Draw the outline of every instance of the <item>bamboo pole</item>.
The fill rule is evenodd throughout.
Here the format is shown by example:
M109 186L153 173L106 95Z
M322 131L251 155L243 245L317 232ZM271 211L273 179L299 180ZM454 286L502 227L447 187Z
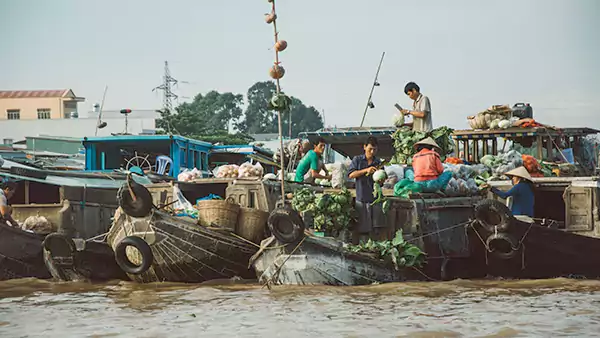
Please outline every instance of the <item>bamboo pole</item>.
M280 141L280 150L281 184L281 195L283 206L285 205L285 181L286 177L285 170L284 147L282 125L282 114L280 110L277 111L278 119L278 134ZM274 30L274 35L275 45L278 41L278 34L276 22L277 21L276 12L276 7L275 0L271 0L272 8L272 13L275 17L272 23ZM276 92L279 96L280 92L281 94L280 79L276 78ZM280 62L277 48L274 48L275 52L275 65L279 66ZM290 114L290 132L291 130L291 111Z

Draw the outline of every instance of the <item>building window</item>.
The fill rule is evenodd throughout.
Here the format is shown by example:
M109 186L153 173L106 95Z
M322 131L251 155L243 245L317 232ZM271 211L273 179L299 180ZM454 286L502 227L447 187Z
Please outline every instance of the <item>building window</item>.
M3 143L6 145L13 145L13 141L15 141L11 138L5 138L4 140L3 138Z
M7 110L7 119L10 120L19 120L20 118L20 110L16 109L11 109L13 110Z
M38 109L37 112L38 119L51 119L51 110L49 109Z

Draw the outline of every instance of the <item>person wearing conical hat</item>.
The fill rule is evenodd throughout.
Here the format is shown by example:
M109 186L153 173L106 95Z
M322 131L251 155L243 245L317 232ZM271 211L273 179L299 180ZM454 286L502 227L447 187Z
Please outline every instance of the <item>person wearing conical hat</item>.
M522 215L532 217L534 216L534 187L531 176L525 167L522 166L509 171L504 174L511 179L513 186L510 190L505 192L494 187L490 188L493 193L504 199L509 197L513 197L513 202L511 210L514 215Z
M416 143L414 146L418 152L413 156L412 165L414 173L414 181L423 184L424 190L426 192L444 191L452 176L452 172L444 172L444 168L442 164L439 152L441 152L441 148L439 146L430 136Z

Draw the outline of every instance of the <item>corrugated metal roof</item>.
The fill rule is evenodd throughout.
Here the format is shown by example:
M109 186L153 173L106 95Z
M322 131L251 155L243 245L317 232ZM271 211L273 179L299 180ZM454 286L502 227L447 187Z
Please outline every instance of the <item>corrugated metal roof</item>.
M369 136L374 136L378 141L379 146L378 153L378 157L389 158L394 155L395 151L393 147L393 140L391 136L397 129L393 127L380 127L370 128L352 128L326 129L313 132L302 132L298 136L309 139L311 142L322 136L326 143L331 145L331 148L340 154L351 158L357 155L365 153L362 146Z
M0 99L5 98L44 98L59 97L63 97L67 95L70 91L70 89L62 89L58 90L27 90L5 91L0 91Z

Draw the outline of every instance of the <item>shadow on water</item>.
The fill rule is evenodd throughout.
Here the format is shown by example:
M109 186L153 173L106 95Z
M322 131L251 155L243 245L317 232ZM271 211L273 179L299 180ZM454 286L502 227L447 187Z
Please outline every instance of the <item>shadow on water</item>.
M47 336L59 336L65 332L75 335L109 336L184 337L203 332L209 335L264 336L265 332L286 332L274 336L297 337L351 337L355 336L436 337L486 336L493 337L564 335L592 336L600 332L600 317L596 310L600 304L600 281L560 279L538 280L459 280L447 282L397 283L351 287L305 286L275 286L270 290L252 281L215 281L199 285L172 283L140 284L118 281L101 284L77 282L54 282L32 279L0 281L0 336L25 336L43 333ZM23 316L45 317L46 321L22 323Z

